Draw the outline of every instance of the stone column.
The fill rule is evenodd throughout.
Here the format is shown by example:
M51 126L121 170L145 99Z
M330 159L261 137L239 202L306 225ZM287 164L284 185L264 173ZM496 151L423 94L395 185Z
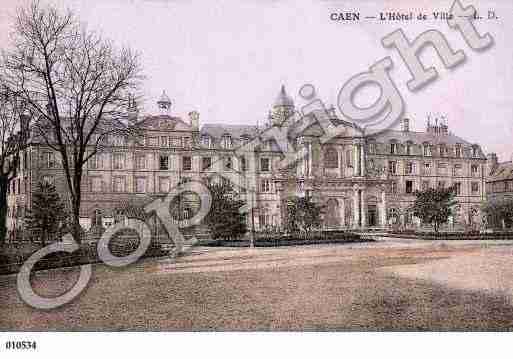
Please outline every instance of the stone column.
M354 222L353 226L356 228L360 227L359 226L360 220L360 212L359 189L355 187L354 191L353 200L353 218Z
M311 177L312 175L312 146L311 142L308 142L307 145L308 152L307 161L307 177Z
M367 227L367 215L366 194L364 190L362 188L361 193L361 214L362 218L361 219L362 227Z
M339 203L340 208L339 209L340 221L340 225L341 227L345 227L346 226L345 219L345 209L346 211L345 204L345 199L341 199Z
M354 176L359 176L360 171L359 164L360 166L359 157L359 151L358 144L354 144L353 147L353 160L354 172Z
M382 205L381 208L381 226L383 227L387 227L387 211L386 196L386 192L384 188L382 189L381 198Z
M360 144L360 174L361 176L365 176L365 149L363 144Z

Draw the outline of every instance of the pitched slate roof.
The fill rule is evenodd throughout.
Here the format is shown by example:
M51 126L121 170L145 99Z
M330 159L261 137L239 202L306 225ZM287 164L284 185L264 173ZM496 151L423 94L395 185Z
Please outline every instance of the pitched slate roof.
M240 138L244 135L250 136L250 138L255 136L259 132L256 126L246 125L234 125L218 124L213 123L209 124L204 124L200 131L201 135L208 135L215 139L220 139L223 135L228 134L234 138Z
M414 143L421 144L425 142L436 145L441 144L453 145L458 143L467 146L471 146L471 143L451 133L445 134L438 134L423 132L409 131L405 132L397 130L387 130L378 134L374 137L377 141L382 142L388 142L394 139L400 142L405 142L410 141Z
M147 129L172 129L170 130L177 129L184 130L190 128L190 125L185 122L179 117L175 117L167 115L158 115L154 116L147 116L135 124L137 127Z
M513 162L509 161L511 162L507 162L499 163L498 165L488 177L486 182L492 182L505 180L509 180L513 179Z

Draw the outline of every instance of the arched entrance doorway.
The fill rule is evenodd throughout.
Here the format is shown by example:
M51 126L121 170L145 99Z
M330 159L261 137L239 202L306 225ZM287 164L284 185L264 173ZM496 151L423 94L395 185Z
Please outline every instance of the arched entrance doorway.
M339 227L340 225L340 210L339 203L336 199L332 198L327 201L326 206L326 211L325 218L324 222L326 227Z

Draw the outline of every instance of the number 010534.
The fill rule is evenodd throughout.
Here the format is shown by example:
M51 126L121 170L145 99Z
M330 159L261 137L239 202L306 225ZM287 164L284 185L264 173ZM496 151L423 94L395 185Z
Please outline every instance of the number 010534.
M34 350L38 347L35 341L6 341L5 344L5 349L8 350Z

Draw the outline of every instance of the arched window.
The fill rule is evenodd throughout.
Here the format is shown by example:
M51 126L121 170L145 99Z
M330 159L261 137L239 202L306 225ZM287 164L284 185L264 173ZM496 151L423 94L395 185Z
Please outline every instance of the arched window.
M413 143L411 141L407 141L406 144L406 154L408 155L412 155L413 147Z
M330 147L325 150L324 155L324 167L327 168L338 168L338 151L334 148Z

